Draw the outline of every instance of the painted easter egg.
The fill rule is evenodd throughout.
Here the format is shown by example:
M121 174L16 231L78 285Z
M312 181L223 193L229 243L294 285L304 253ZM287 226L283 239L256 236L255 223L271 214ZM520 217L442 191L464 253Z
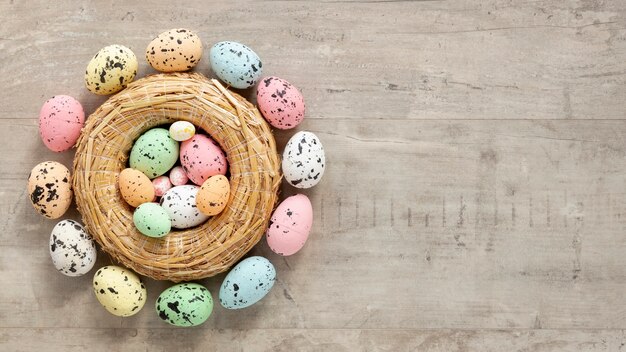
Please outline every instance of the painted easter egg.
M291 137L286 145L283 153L282 168L285 180L294 187L304 189L313 187L321 180L325 170L325 153L321 141L313 132L301 131Z
M177 121L172 124L169 129L169 133L172 139L182 142L187 140L191 138L195 135L196 129L195 131L195 126L191 123L187 121Z
M69 170L62 164L52 161L46 161L37 165L31 170L28 181L28 191L31 202L36 210L45 217L52 219L56 219L62 216L68 209L72 201L71 179Z
M156 309L157 313L161 319L172 325L181 327L196 326L205 322L211 314L213 309L213 300L211 294L207 288L197 283L182 283L173 286L167 289L160 294L156 302Z
M134 210L133 217L133 222L138 231L147 236L155 238L159 238L167 235L171 231L172 223L167 212L157 203L143 203Z
M177 186L172 188L161 197L161 205L168 215L171 220L172 227L179 229L185 229L199 225L206 221L208 217L199 211L196 205L196 198L200 187L193 185L185 185L181 186Z
M119 173L118 181L119 189L123 199L130 205L133 207L137 207L142 204L153 200L155 196L155 190L151 180L146 175L139 171L131 168L126 168Z
M154 188L155 194L158 198L164 195L168 190L172 188L172 184L168 176L160 176L152 180L152 184Z
M308 197L302 194L298 194L287 198L281 202L274 212L270 220L270 224L266 234L267 243L271 250L276 253L283 256L288 256L296 253L303 247L309 235L312 226L313 212L311 203Z
M254 304L259 301L269 293L275 282L276 278L276 272L274 266L265 258L258 256L254 256L243 260L234 267L228 274L221 285L219 295L219 299L222 306L228 309L238 309L245 308Z
M134 79L137 72L138 62L134 53L128 48L118 44L104 47L91 59L85 72L85 83L88 90L95 94L102 95L106 95L118 92L127 86Z
M83 275L90 271L96 262L97 254L95 243L93 239L78 222L69 219L58 222L51 232L49 246L50 254L53 264L58 271L65 275L74 277Z
M149 43L146 49L146 58L149 64L155 69L162 72L171 72L186 71L193 68L200 60L203 50L202 43L197 34L187 29L178 28L167 31L160 34Z
M258 55L250 48L240 43L229 41L224 41L215 44L210 50L210 58L212 70L223 81L234 88L243 89L254 86L260 78L262 73L262 63Z
M280 129L290 129L296 127L304 119L305 107L303 96L297 88L285 80L277 77L267 77L262 79L257 89L257 103L262 114L267 121L274 127Z
M130 167L139 170L151 179L155 178L164 174L170 170L178 160L179 150L179 144L169 136L168 130L161 128L153 128L141 135L134 144L131 150L130 157Z
M216 175L208 178L202 185L198 193L196 202L199 210L204 214L208 216L213 216L219 214L226 207L230 194L230 185L228 179L222 175Z
M180 150L180 158L182 166L190 180L197 185L201 185L210 177L216 175L226 175L228 164L224 153L216 142L206 135L196 134L194 137L186 141L182 142Z
M75 98L65 95L58 95L51 98L44 103L40 111L39 118L39 130L41 139L48 149L56 152L60 152L68 150L74 146L84 125L85 119L85 115L82 105Z
M173 186L179 186L187 184L189 180L188 176L187 175L182 166L177 166L173 168L172 168L169 174L170 182L171 182Z
M93 288L97 299L107 311L116 316L125 317L131 316L139 312L144 305L147 297L147 292L145 287L137 275L127 269L116 266L106 266L99 269L94 276L93 281Z

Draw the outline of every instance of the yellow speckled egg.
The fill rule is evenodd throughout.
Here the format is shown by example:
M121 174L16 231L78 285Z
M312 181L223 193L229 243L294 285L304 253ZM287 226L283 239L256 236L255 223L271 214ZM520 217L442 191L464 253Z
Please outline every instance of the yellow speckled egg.
M119 189L123 199L131 206L136 207L144 203L153 201L155 197L155 190L152 181L143 173L135 169L127 168L120 172L118 181Z
M130 271L124 268L116 266L105 266L98 270L94 276L93 281L93 286L95 294L98 300L104 307L108 311L112 314L117 316L124 317L132 316L141 310L145 303L147 296L146 288L137 275Z
M134 53L128 48L118 44L104 47L92 58L87 67L85 74L85 82L86 86L92 93L100 95L106 95L118 92L127 86L134 79L137 72L138 62Z
M186 71L197 65L202 55L202 44L200 38L192 31L185 29L173 29L160 34L147 45L146 52L146 58L149 64L155 69L162 72L173 72Z
M69 170L62 164L52 161L46 161L35 166L30 173L28 183L28 190L31 202L36 210L44 216L51 219L56 219L62 216L68 209L72 201L71 179Z
M211 216L219 214L226 206L229 199L230 191L230 185L228 179L222 175L216 175L207 179L202 185L196 197L197 208L205 215Z

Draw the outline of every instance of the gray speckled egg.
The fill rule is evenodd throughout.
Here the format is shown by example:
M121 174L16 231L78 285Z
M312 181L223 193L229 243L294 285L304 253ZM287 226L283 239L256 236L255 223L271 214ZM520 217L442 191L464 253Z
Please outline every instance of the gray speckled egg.
M250 48L240 43L229 41L225 41L215 44L210 51L210 59L212 69L219 78L226 83L234 88L243 89L254 86L260 78L262 73L262 63L258 55Z
M97 254L95 243L92 238L79 223L73 220L61 220L53 229L50 238L50 253L54 266L58 271L67 276L80 276L85 274L90 271L96 262Z
M196 197L200 188L199 186L191 185L175 186L167 191L161 198L160 204L170 217L172 227L180 229L184 229L196 226L206 221L209 217L200 212L196 204Z
M282 168L285 178L293 187L304 189L314 187L321 179L325 170L325 153L321 141L314 133L306 131L300 131L291 137L286 146L283 153Z
M245 308L254 304L259 301L269 293L275 282L276 278L276 272L274 266L266 258L258 256L254 256L246 259L237 264L228 274L222 283L219 294L219 299L222 306L228 309L238 309Z

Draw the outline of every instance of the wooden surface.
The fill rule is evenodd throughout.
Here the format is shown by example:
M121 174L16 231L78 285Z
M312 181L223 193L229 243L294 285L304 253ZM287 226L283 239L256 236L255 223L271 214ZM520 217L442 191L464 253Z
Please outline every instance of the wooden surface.
M517 1L513 0L266 2L95 2L1 0L0 7L0 135L3 156L0 169L0 351L220 350L225 351L626 351L626 121L626 2L619 0ZM91 275L76 279L59 275L51 264L46 243L55 222L39 217L31 207L25 188L28 171L41 160L59 160L70 166L72 153L55 154L45 149L38 136L36 117L43 101L54 94L74 95L90 113L104 100L85 91L82 73L89 59L100 47L114 43L127 45L140 56L139 77L152 72L143 59L143 49L156 33L175 27L195 28L205 43L205 55L197 71L209 74L207 55L210 45L220 40L236 40L251 45L264 60L265 73L283 76L301 88L307 102L307 118L300 128L315 132L326 146L328 166L324 180L309 192L315 209L314 230L302 253L280 259L262 241L253 252L268 256L277 268L279 280L269 296L257 305L242 311L228 311L218 306L207 323L197 329L173 329L161 321L153 311L153 301L169 283L148 281L149 302L139 315L124 319L112 316L99 306L91 290ZM201 281L216 295L223 276ZM276 133L281 148L293 132ZM101 254L98 265L109 264L109 258Z

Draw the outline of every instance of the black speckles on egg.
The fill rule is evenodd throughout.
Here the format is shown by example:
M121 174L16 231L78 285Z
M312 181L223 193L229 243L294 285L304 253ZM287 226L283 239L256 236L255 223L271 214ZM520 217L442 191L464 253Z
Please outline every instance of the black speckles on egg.
M228 170L228 162L225 154L216 142L211 138L202 134L196 134L190 139L182 142L180 149L180 160L182 166L190 180L197 185L201 185L210 177L216 175L225 175Z
M91 60L86 68L85 81L86 87L92 92L99 95L108 95L120 91L129 83L134 79L138 66L136 55L129 48L119 45L111 45L101 49Z
M81 104L75 98L65 95L58 95L51 98L44 103L40 111L39 118L39 130L41 139L48 149L57 152L65 151L74 146L80 134L80 131L84 124L84 111Z
M53 219L61 217L70 206L72 199L72 194L70 182L63 182L64 179L70 179L70 174L68 169L63 165L57 162L48 161L36 165L29 174L28 186L29 198L35 209L41 214L48 218Z
M155 308L160 318L170 324L183 327L200 325L208 319L213 309L213 299L208 289L201 285L194 283L183 283L171 287L162 292L157 300Z
M239 309L247 307L257 302L267 295L273 286L276 279L276 272L274 267L266 258L255 256L243 260L234 267L225 278L220 288L219 299L221 305L228 309Z
M248 88L256 84L259 80L262 73L262 63L258 55L248 47L240 43L228 41L216 43L210 50L210 57L212 69L221 80L235 88L242 89Z
M162 72L175 72L186 71L197 65L201 58L203 49L201 41L198 35L189 30L183 29L172 29L157 36L153 41L149 43L146 49L146 58L149 64L155 69Z
M67 276L80 276L90 271L95 263L97 254L95 243L90 235L84 229L81 225L72 220L61 220L54 228L50 237L50 254L54 265L57 270Z
M282 169L286 180L294 187L305 189L315 186L321 179L325 170L325 154L322 144L317 136L311 132L301 131L292 136L288 142L283 153Z
M104 306L106 310L115 315L125 317L134 315L142 308L145 303L146 290L139 278L135 274L128 270L117 266L105 266L97 271L94 277L93 282L94 292L99 302Z
M172 227L180 229L184 229L196 226L205 222L209 217L200 212L196 206L196 197L200 187L193 185L183 185L174 187L167 191L161 199L161 205L168 214L171 220Z
M304 118L305 110L305 105L303 97L299 90L290 83L283 79L276 77L268 77L263 79L257 90L257 101L259 109L265 118L273 127L281 129L289 129L294 127L301 123Z

